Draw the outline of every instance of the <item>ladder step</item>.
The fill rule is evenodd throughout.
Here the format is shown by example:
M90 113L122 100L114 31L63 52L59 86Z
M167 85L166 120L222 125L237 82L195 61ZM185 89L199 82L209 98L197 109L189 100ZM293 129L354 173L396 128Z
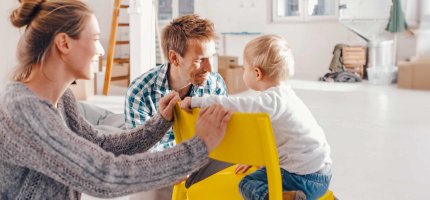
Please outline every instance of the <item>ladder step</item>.
M113 62L116 63L129 63L130 61L130 59L128 58L114 58Z
M130 60L129 58L114 58L114 51L117 45L128 45L131 43L126 39L121 39L117 40L117 31L119 27L129 28L130 26L129 22L120 22L119 20L120 12L124 11L130 7L127 3L122 2L121 4L122 0L113 0L113 7L112 24L109 39L109 46L107 56L106 58L109 62L106 63L106 70L103 87L103 94L108 96L110 84L111 81L120 80L127 80L127 84L129 84L130 80L129 76L130 72L129 66ZM128 63L122 67L115 67L119 65L123 65L123 63Z
M113 81L115 81L127 79L130 77L127 75L125 76L111 77L112 82Z
M129 44L129 41L116 41L117 46L118 45L122 45Z

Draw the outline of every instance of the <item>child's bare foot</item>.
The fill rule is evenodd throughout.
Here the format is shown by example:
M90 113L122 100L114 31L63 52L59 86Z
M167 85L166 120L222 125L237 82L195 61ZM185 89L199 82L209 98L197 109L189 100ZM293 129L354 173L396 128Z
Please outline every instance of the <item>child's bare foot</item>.
M296 190L298 191L287 191L283 192L283 200L306 200L306 195L300 190Z

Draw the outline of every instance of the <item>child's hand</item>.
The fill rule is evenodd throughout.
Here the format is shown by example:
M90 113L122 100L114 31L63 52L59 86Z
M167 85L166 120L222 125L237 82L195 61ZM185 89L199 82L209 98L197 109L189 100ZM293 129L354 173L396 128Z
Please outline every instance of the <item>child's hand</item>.
M188 112L191 112L192 111L191 104L191 97L188 97L184 98L181 102L180 107L184 110Z
M249 165L238 164L238 165L235 170L236 175L237 174L241 173L242 174L246 173L246 172L253 166Z

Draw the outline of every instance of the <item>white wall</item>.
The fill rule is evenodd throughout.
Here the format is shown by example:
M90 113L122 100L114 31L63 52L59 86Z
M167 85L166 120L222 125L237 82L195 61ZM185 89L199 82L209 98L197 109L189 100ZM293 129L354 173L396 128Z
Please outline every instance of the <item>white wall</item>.
M16 58L16 48L19 38L20 34L20 30L12 26L9 19L9 16L13 9L19 5L17 0L7 0L5 1L0 1L0 42L3 48L0 48L0 88L5 84L17 63ZM87 0L86 2L90 5L93 10L98 18L101 30L101 41L103 46L107 51L108 44L108 40L110 31L112 11L113 4L113 0ZM126 10L124 10L123 14L127 14ZM129 19L124 17L122 18Z
M360 44L364 44L364 42L347 29L336 20L328 21L318 21L274 23L270 22L271 0L260 1L254 0L218 0L216 1L196 1L196 12L202 16L210 19L215 23L215 27L218 32L261 32L265 34L277 34L285 37L292 46L296 62L296 78L303 78L315 80L328 71L328 66L332 57L332 52L334 47L337 43ZM227 44L229 48L244 49L243 42L236 42L241 46L231 47L235 44ZM242 57L241 52L234 56Z
M364 41L335 20L329 21L289 22L283 23L274 23L270 22L271 0L225 0L207 1L195 0L195 12L214 21L217 32L258 32L276 34L286 37L293 49L296 60L296 78L315 79L327 72L334 46L339 43L356 44L365 44ZM86 0L94 11L99 20L102 32L101 40L104 47L107 48L110 28L113 0ZM235 42L228 42L226 52L241 57L244 44L250 39L250 35L241 39L234 36ZM415 43L409 48L401 48L406 51L398 54L403 57L409 57L414 51ZM408 38L406 41L398 41L404 44L413 42L416 40ZM388 0L380 0L378 5L386 5ZM375 5L378 1L369 0ZM414 10L410 7L405 9L410 10ZM430 0L418 0L426 2Z
M5 84L8 79L13 68L16 64L16 47L19 37L19 30L13 26L10 22L9 17L14 7L18 6L18 1L10 0L5 1L0 1L0 44L3 46L0 49L0 88Z
M111 27L111 23L113 8L114 0L84 0L91 8L94 12L98 20L101 32L101 37L100 37L102 45L104 48L107 55L107 51L109 38ZM129 45L118 45L115 49L115 57L128 57L129 53ZM119 40L129 40L129 34L128 27L118 27L117 38ZM121 9L120 12L119 22L123 22L125 23L129 22L129 18L128 9ZM128 0L123 0L122 3L124 4L128 4Z
M113 4L114 0L86 0L85 2L91 7L95 14L99 23L101 34L100 40L106 52L107 52L111 23Z
M119 23L126 23L130 22L130 27L118 27L117 32L117 40L130 40L131 44L129 45L117 45L115 49L115 53L114 57L131 58L130 63L131 64L130 71L131 81L137 76L155 66L155 50L154 15L153 5L152 0L122 0L120 4L130 5L130 9L120 9L119 18ZM111 27L112 13L114 0L85 0L93 10L99 22L101 33L101 42L105 50L105 58L109 44L109 38ZM140 56L131 56L130 53L133 54ZM130 38L131 35L134 38Z
M0 1L0 44L3 46L0 49L0 87L4 85L10 76L10 74L17 63L16 58L16 48L20 35L20 30L12 26L9 19L9 16L14 8L15 8L19 5L17 0L7 0L5 1ZM102 34L101 38L103 46L106 50L109 36L111 19L113 3L113 0L87 0L87 2L92 8L97 16L99 21Z
M271 0L226 0L206 1L196 0L195 12L212 20L218 32L257 32L277 34L286 37L293 49L296 60L296 77L302 77L314 79L326 72L330 61L334 45L338 43L359 44L365 44L362 40L336 21L286 22L288 23L274 23L270 22ZM15 63L15 50L19 35L18 30L10 25L8 17L12 7L16 6L18 1L12 0L0 1L0 37L1 43L5 48L0 48L0 83L4 82L4 77ZM102 34L100 39L105 50L108 46L108 42L112 12L113 0L85 0L92 8L98 18ZM241 57L241 50L243 49L244 41L239 41L236 43L228 44L229 48L233 48L237 55ZM429 2L430 0L422 0L424 4ZM127 15L125 9L122 13ZM427 13L425 10L420 13ZM126 20L126 17L120 18Z
M420 18L421 24L418 31L417 32L417 54L421 56L430 56L430 0L423 0L419 3L421 3L420 8Z

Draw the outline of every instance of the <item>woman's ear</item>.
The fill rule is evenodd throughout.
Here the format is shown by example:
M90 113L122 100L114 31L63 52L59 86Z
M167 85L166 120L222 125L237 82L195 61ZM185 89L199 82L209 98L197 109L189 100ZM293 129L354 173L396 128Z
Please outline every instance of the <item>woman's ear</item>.
M179 59L177 53L173 50L169 50L168 57L170 63L174 66L178 66L179 64Z
M263 78L263 74L261 68L259 67L255 67L254 70L255 77L257 81L261 80Z
M71 38L65 33L60 33L56 35L54 39L54 44L55 46L61 53L66 54L71 50Z

